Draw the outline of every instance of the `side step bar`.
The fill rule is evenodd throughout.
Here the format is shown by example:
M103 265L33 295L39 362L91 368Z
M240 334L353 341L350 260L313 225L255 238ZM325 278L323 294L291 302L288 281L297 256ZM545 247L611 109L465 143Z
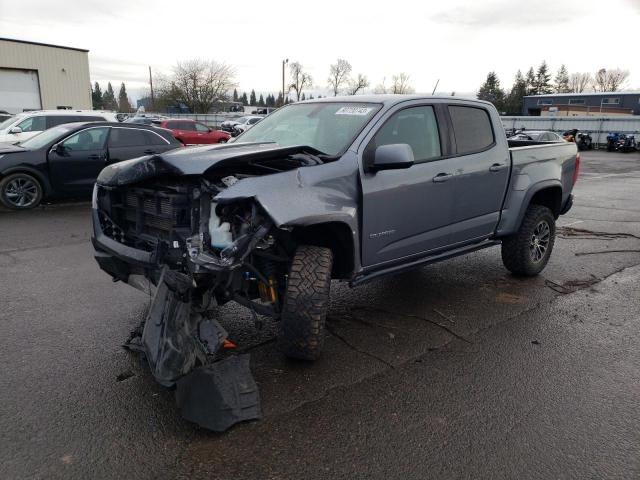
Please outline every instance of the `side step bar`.
M400 273L427 265L439 262L451 258L493 246L501 244L501 240L486 240L484 241L444 252L439 254L423 257L407 263L392 266L361 275L350 281L349 285L353 287L361 285L384 276Z

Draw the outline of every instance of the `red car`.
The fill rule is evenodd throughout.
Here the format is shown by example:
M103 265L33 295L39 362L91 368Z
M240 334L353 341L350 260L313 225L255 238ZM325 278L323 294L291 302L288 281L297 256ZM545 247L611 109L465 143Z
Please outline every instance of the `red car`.
M174 119L165 119L153 124L171 130L174 137L185 145L210 144L227 142L230 137L228 133L220 130L216 130L194 120L182 119L178 120Z

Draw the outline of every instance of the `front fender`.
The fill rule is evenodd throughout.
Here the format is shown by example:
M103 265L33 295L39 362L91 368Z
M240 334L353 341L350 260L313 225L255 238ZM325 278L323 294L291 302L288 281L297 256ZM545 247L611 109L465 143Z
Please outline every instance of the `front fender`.
M230 203L244 199L253 198L273 220L275 225L281 228L313 225L321 223L338 222L346 224L352 232L355 258L354 263L356 270L360 268L358 212L358 202L360 192L357 162L353 154L348 153L339 160L315 166L303 167L290 171L264 176L243 179L219 194L214 199L219 203Z

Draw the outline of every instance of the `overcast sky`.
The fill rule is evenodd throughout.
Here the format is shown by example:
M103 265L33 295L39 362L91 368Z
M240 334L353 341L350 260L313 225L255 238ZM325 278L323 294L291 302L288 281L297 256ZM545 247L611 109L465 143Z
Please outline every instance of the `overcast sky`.
M176 61L194 58L210 59L234 65L240 91L277 92L281 87L281 61L285 58L300 61L311 74L318 91L326 88L329 65L337 58L345 58L353 65L354 73L365 73L373 86L395 73L404 72L410 75L412 86L419 92L430 92L439 78L439 92L471 93L476 91L490 70L496 71L504 87L510 87L518 67L524 71L546 59L554 74L563 62L570 71L594 71L602 67L627 69L632 72L626 88L640 90L640 0L528 0L517 2L512 0L378 1L355 2L327 0L321 2L252 0L233 2L202 0L171 1L67 0L60 2L41 0L0 0L0 36L89 49L91 81L119 83L125 81L134 98L148 82L148 64L156 72L169 72Z

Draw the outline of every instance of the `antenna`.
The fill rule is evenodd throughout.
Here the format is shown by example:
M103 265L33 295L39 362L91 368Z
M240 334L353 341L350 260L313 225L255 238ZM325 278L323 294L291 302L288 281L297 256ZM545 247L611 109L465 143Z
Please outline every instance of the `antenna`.
M439 78L436 83L432 92L432 95L434 95L436 90L439 83Z

